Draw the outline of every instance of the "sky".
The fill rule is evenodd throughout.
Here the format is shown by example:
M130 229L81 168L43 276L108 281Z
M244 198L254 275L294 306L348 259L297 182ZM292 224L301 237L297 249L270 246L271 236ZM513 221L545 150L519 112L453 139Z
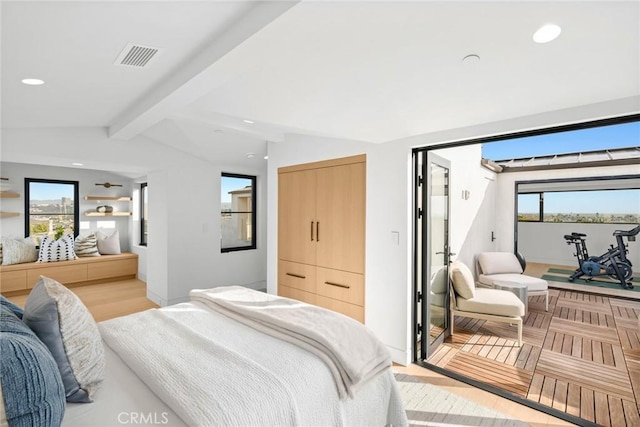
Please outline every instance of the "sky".
M59 184L47 183L31 182L29 189L30 191L29 196L31 200L59 200L63 197L68 197L73 199L74 195L74 186L71 184Z
M505 160L515 158L521 158L554 154L559 154L636 146L640 146L640 121L623 124L585 129L576 131L555 133L550 134L482 144L482 157L493 160Z
M587 213L614 214L636 214L640 213L640 190L626 190L604 191L588 191L553 193L545 193L544 198L544 208L546 213L583 214ZM538 202L538 196L537 195L520 195L518 199L518 210L522 213L535 213L539 211Z
M244 178L222 177L221 184L221 203L231 203L231 196L228 191L231 191L241 189L248 185L251 185L251 180Z

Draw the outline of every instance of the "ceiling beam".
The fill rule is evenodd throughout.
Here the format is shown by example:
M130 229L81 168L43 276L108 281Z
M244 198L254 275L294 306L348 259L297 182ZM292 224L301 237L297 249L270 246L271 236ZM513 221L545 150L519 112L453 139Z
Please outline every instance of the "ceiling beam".
M249 38L297 4L300 0L290 1L270 1L258 2L241 18L197 56L162 82L150 93L138 101L113 121L108 130L110 138L129 140L160 121L183 108L225 81L234 71L229 64L220 64L220 60Z

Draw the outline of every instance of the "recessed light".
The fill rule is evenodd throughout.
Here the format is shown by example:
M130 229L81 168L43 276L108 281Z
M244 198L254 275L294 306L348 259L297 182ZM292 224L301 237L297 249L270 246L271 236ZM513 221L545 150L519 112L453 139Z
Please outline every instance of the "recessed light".
M26 78L22 80L22 83L26 85L40 85L44 84L44 81L40 79L30 78Z
M73 162L72 165L75 166L82 166L85 164L77 162Z
M265 154L264 159L267 160L269 156L267 154L266 156Z
M255 154L253 153L247 153L246 156L248 158L254 158L255 156Z
M557 38L561 34L561 29L558 25L554 24L545 24L536 31L533 35L533 40L537 43L547 43Z
M251 120L246 119L242 121L246 122L244 123L252 124L255 122Z

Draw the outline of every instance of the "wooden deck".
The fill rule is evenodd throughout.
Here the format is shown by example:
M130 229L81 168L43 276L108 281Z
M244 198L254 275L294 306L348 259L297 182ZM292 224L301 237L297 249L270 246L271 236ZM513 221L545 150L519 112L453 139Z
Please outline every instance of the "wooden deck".
M549 312L544 312L544 297L532 297L529 301L529 313L524 317L523 346L517 348L517 331L515 326L474 319L456 318L455 335L448 338L430 358L428 362L542 404L604 426L640 426L640 302L564 290L550 289Z

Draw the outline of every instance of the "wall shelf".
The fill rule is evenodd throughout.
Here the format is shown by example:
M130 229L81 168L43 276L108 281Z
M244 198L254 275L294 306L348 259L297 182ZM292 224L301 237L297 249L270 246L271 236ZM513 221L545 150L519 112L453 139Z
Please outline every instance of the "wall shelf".
M92 211L87 211L86 213L85 211L85 216L95 217L102 216L130 216L133 214L130 212L115 212L107 213Z
M84 200L103 201L130 201L133 199L129 196L85 196Z
M18 212L0 212L0 217L2 218L11 217L15 217L20 215L20 213Z
M19 194L14 192L8 191L1 191L0 194L0 198L19 198L20 196Z

